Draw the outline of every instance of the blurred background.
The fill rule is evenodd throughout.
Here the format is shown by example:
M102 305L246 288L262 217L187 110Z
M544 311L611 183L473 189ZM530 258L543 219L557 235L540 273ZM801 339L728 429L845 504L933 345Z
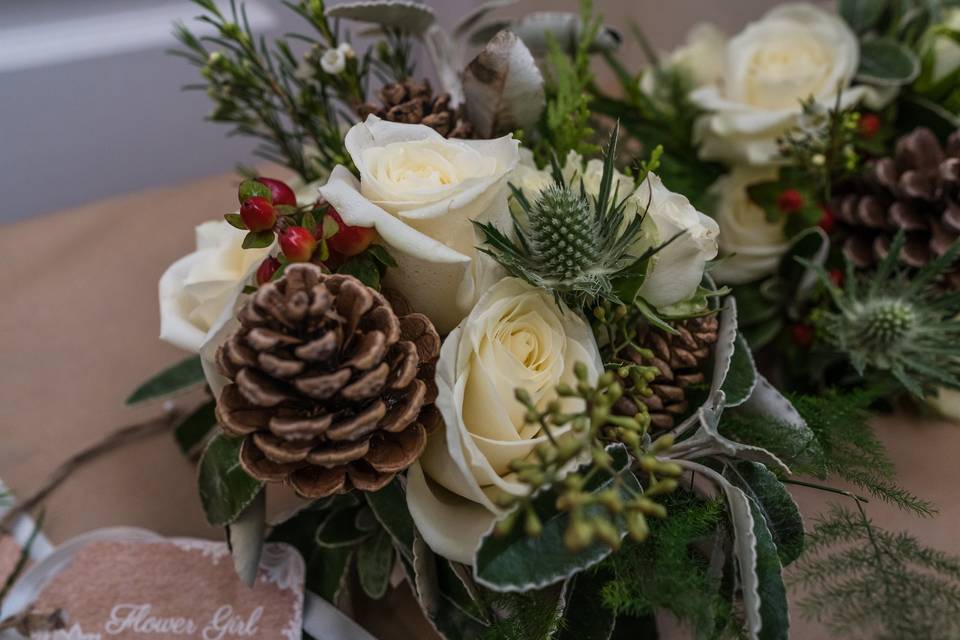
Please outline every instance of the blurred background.
M1 0L0 5L0 147L0 223L7 223L150 187L169 186L213 174L228 172L239 162L251 163L250 142L226 137L226 127L203 122L211 104L201 92L180 92L180 86L197 80L197 69L164 52L175 45L170 24L177 19L191 23L198 11L188 0ZM730 33L774 4L773 0L671 0L596 0L608 23L625 26L629 18L639 23L657 48L675 47L695 21L713 21ZM299 18L277 0L246 0L252 29L269 35L302 29ZM481 0L429 1L444 24L450 24ZM534 10L576 10L576 0L521 0L505 13L521 13ZM641 51L625 32L626 53L641 61Z

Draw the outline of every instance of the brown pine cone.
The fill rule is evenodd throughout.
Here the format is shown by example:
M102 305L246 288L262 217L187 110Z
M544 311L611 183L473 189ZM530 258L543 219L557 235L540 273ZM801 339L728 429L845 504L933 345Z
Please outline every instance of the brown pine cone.
M441 341L431 322L423 314L409 313L398 317L384 297L352 276L324 274L315 264L290 265L281 279L261 286L237 315L241 325L220 349L216 358L223 374L232 381L223 389L216 412L225 433L245 438L240 451L240 464L252 477L269 482L289 482L298 494L308 498L319 498L353 489L376 491L416 460L425 447L427 432L439 423L439 414L432 405L436 395L433 372Z
M629 350L626 357L638 364L656 367L660 372L649 385L652 394L642 398L651 418L651 426L656 429L668 429L674 426L676 419L686 414L689 410L685 389L691 385L704 383L706 379L703 370L703 366L716 342L719 323L715 314L683 320L672 324L679 334L671 334L641 321L637 328L637 345L654 353L652 360L634 349ZM622 415L634 415L640 410L627 392L615 405L615 411Z
M430 83L425 78L421 83L408 78L401 83L386 84L379 92L380 105L365 103L358 108L359 115L364 118L372 113L385 120L410 124L423 124L432 128L445 137L454 138L471 138L473 133L471 124L462 115L461 111L450 106L451 96L445 92L434 96Z
M887 254L893 238L901 229L906 231L906 243L900 253L900 262L909 267L920 268L944 253L960 235L960 130L951 135L944 148L930 129L919 128L897 139L894 156L871 161L862 177L835 185L834 190L836 197L832 206L840 224L840 232L844 235L843 252L859 269L872 267ZM960 284L960 279L955 278L954 289Z

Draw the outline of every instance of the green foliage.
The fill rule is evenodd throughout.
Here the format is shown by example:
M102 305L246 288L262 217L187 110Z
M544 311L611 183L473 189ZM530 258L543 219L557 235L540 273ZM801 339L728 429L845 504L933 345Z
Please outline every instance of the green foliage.
M185 455L191 455L216 427L217 423L215 412L216 404L213 399L201 405L180 422L174 430L174 436L180 450Z
M888 532L875 527L862 511L858 513L834 506L827 516L818 521L807 542L808 553L796 563L790 573L791 583L805 590L799 605L804 614L827 624L838 637L900 640L906 638L955 638L960 636L960 559L924 546L909 534Z
M126 404L130 405L159 397L197 385L204 381L204 376L199 356L191 356L157 374L139 386L126 400Z
M670 611L700 636L711 636L732 621L732 611L727 598L722 591L719 577L710 573L708 559L698 550L697 546L722 529L725 511L722 500L705 501L687 492L678 492L663 500L670 513L669 519L652 522L650 538L644 544L628 543L619 553L610 556L599 569L609 573L610 579L601 589L603 604L619 616L644 617L662 608Z
M201 500L207 520L211 524L217 526L227 525L234 521L254 499L262 489L263 483L249 476L239 464L239 451L243 439L230 437L221 433L215 436L208 444L204 451L199 464L198 487Z
M593 78L590 68L590 46L602 24L601 19L593 14L593 0L580 0L580 10L583 27L572 56L568 56L551 32L547 34L548 50L547 58L552 74L550 83L547 87L547 101L540 127L542 137L535 153L542 163L553 157L565 158L571 150L588 156L599 150L591 142L593 131L589 124L591 113L591 98L588 90Z
M614 163L618 132L615 128L605 156L599 190L596 196L587 196L582 181L578 190L567 184L559 166L554 162L554 183L540 193L536 201L531 203L521 190L511 185L514 197L522 210L522 215L515 216L513 226L516 242L491 223L474 223L484 242L480 250L492 256L511 274L549 291L575 309L592 307L602 301L633 303L639 284L630 284L630 295L626 296L617 284L642 282L649 258L671 242L676 236L638 256L633 251L641 236L645 214L640 212L627 219L628 194L619 194L614 185Z
M766 448L787 462L795 474L810 475L820 478L831 476L844 480L876 498L922 516L931 515L934 511L932 505L898 486L894 481L895 471L883 445L877 438L869 424L871 415L869 408L880 397L882 390L859 389L841 392L829 390L815 396L793 395L790 400L815 435L815 439L808 438L799 431L769 418L735 411L724 413L722 427L725 434L739 441Z
M832 301L835 310L825 311L815 320L827 343L845 356L860 375L875 372L892 376L909 392L920 397L932 389L942 386L960 389L960 293L940 293L935 282L950 270L960 250L960 242L956 242L943 254L918 271L912 272L899 266L899 255L906 241L905 231L901 230L892 242L887 255L872 273L858 274L848 260L843 289L835 286L822 266L805 263L815 270Z
M370 55L347 58L344 72L334 75L324 72L318 61L324 50L337 47L342 41L325 17L324 1L303 1L288 4L312 28L311 35L294 34L289 36L310 46L303 55L296 55L286 38L269 42L251 31L244 6L231 0L229 12L223 12L210 0L194 0L204 13L197 19L214 28L215 36L198 36L182 24L175 25L175 34L183 48L170 52L184 58L199 69L204 81L184 88L205 91L215 105L210 120L231 125L231 134L251 137L260 141L256 151L260 157L290 167L306 182L318 179L337 164L351 165L343 144L342 126L344 119L336 101L349 105L360 105L364 99L363 91L371 62Z
M560 625L565 603L560 600L562 587L558 587L514 593L485 592L485 605L498 612L497 618L481 636L482 640L537 640L550 637Z

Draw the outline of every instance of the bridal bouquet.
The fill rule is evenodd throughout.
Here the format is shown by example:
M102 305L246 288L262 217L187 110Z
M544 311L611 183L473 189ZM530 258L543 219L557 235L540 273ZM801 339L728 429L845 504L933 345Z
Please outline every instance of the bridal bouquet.
M199 493L210 523L225 526L239 576L252 580L264 540L288 542L304 554L308 589L345 610L359 597L378 599L402 579L442 638L596 638L648 636L677 621L699 637L786 638L790 624L785 583L789 564L812 593L804 608L843 629L885 625L893 636L941 637L957 632L957 616L903 615L915 601L950 602L958 573L954 561L870 524L860 495L822 483L835 476L876 497L928 515L932 507L893 484L891 465L866 424L877 390L851 387L811 396L780 392L758 370L752 353L793 321L849 358L854 370L883 367L894 380L953 381L924 356L952 365L953 296L932 296L955 256L951 245L924 270L907 273L883 256L873 272L847 267L845 290L832 279L825 216L852 235L862 226L827 210L832 197L866 199L866 175L854 172L871 152L879 158L908 102L947 121L940 53L919 62L916 53L953 45L935 10L909 17L862 2L844 3L846 20L807 5L784 6L729 41L709 27L650 71L631 75L614 54L622 37L583 4L580 13L535 13L512 21L497 18L499 2L483 5L447 32L427 5L401 0L291 3L310 31L270 43L250 31L241 5L223 13L211 0L197 0L212 37L178 27L182 55L198 66L215 107L210 118L261 141L260 154L297 174L286 182L248 170L238 189L238 209L197 228L197 250L173 264L160 280L162 338L196 354L139 387L132 403L204 383L213 396L179 424L175 435L186 453L200 448ZM949 204L955 141L941 143L930 129L899 143L889 189L905 181ZM787 488L792 483L817 487L852 500L808 532ZM278 484L302 498L299 510L267 524L266 486ZM599 92L590 71L594 57L604 57L624 80L624 98ZM430 59L442 90L436 92L415 63L421 49ZM888 353L872 348L893 340L914 345ZM886 104L891 111L859 112L867 99ZM897 255L905 236L893 232L887 255Z

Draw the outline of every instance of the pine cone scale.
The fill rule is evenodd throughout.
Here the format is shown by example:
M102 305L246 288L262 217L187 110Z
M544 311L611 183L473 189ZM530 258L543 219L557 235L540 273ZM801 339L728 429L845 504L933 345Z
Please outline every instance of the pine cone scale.
M409 124L422 124L433 129L443 136L453 138L469 138L473 136L472 128L468 120L462 115L461 110L451 106L451 96L445 92L435 96L429 82L425 80L421 82L408 79L400 83L393 83L383 86L378 95L380 104L365 103L359 106L357 110L360 116L365 119L369 115L375 115L387 121Z

